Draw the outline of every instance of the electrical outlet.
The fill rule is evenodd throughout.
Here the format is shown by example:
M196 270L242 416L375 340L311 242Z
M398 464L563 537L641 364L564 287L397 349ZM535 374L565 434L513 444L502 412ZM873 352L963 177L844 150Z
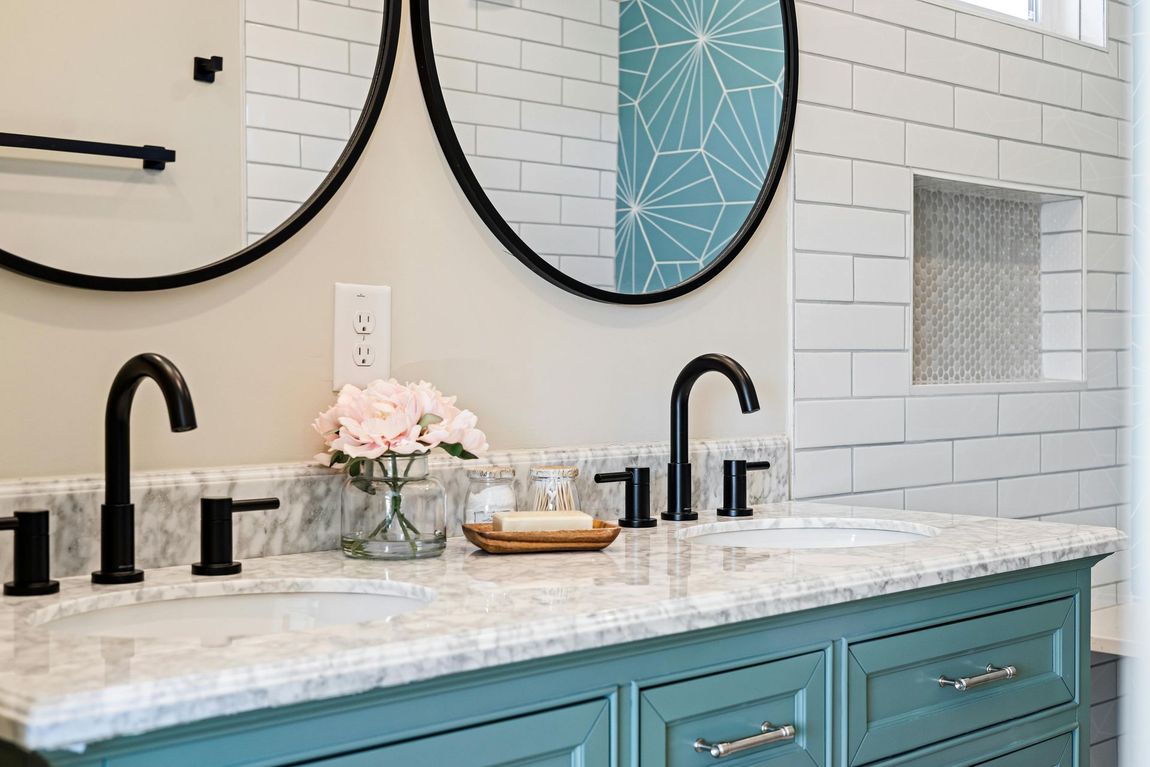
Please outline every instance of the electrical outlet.
M353 358L354 364L358 367L370 367L374 364L375 354L373 346L369 343L365 342L361 342L356 344L353 350Z
M361 335L368 335L373 333L375 329L375 316L373 312L365 309L356 311L354 316L353 325L355 332Z
M390 378L390 352L391 291L389 287L368 285L335 283L333 330L333 390L337 391L345 385L350 384L362 387L377 379Z

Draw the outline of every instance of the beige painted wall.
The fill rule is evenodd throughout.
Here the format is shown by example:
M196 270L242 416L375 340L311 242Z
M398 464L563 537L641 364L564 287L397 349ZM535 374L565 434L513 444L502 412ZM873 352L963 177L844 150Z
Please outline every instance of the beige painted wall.
M694 400L693 436L741 436L784 431L786 403L786 192L782 190L747 250L704 289L678 301L642 308L601 305L568 294L541 281L501 248L470 209L444 163L424 109L405 19L404 34L391 92L368 151L332 204L296 238L265 259L221 280L174 291L142 295L94 293L39 283L0 271L0 478L98 472L102 465L103 410L107 387L120 363L138 351L168 354L186 373L196 404L201 428L188 434L169 434L155 387L141 387L134 422L134 465L138 470L305 460L319 447L308 422L330 400L332 282L347 281L388 284L394 289L394 373L401 378L428 378L478 412L494 446L522 447L667 438L670 385L681 366L696 353L727 352L745 364L758 385L763 411L743 417L727 382L714 375L699 383Z
M146 276L186 270L215 260L214 254L238 250L244 242L242 2L164 1L161 11L153 0L78 3L71 0L0 0L0 117L0 131L132 145L161 145L176 151L176 161L161 172L144 170L138 160L0 148L0 247L24 257L67 270L109 276ZM226 69L211 86L192 79L194 56L222 55Z

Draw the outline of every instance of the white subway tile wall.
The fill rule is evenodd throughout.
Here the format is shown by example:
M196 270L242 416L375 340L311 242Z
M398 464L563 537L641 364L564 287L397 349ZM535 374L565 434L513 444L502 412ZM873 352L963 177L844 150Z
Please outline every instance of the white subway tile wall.
M596 287L614 291L618 108L619 0L572 1L432 0L433 41L447 105L464 151L496 208L530 247L569 276ZM849 202L849 179L840 202ZM474 144L464 140L474 134Z
M247 197L246 233L248 242L254 242L281 225L314 192L334 166L361 115L374 72L382 27L381 10L358 7L374 3L329 2L325 0L247 0L245 7L245 57ZM474 78L474 72L452 71L455 80Z
M793 220L794 262L794 497L881 506L1126 526L1126 463L1130 418L1130 70L1122 64L1128 48L1129 2L1110 3L1110 49L1103 51L920 0L799 0L802 81L794 147ZM1042 213L1042 308L1047 312L1045 372L1052 377L1086 378L1085 390L1003 391L910 394L910 353L906 328L911 299L902 286L914 244L907 239L912 182L910 169L931 170L989 182L1033 184L1086 195L1084 243L1081 204L1049 205ZM1095 709L1102 724L1093 732L1095 765L1113 765L1115 685L1096 681ZM1113 604L1127 592L1124 561L1095 569L1095 606ZM1097 679L1114 681L1111 661L1094 667ZM1071 348L1085 335L1087 355Z

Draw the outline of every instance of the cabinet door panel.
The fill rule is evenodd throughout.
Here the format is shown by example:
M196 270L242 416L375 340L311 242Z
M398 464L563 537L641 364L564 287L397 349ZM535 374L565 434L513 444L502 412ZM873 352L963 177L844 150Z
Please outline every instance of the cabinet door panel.
M1073 767L1074 759L1073 738L1070 733L1062 736L980 764L978 767Z
M848 650L848 745L851 765L862 765L1073 701L1077 692L1076 602L1072 597L853 644ZM940 675L953 679L986 675L988 665L1016 667L1017 676L960 691L938 683Z
M816 652L796 657L648 689L642 692L640 703L640 764L644 767L691 767L714 764L717 760L706 752L697 752L692 745L700 738L712 743L736 741L759 733L761 724L769 720L774 726L792 725L797 730L794 738L723 757L723 764L738 767L765 765L772 767L824 767L827 763L827 731L826 710L827 666L824 653Z
M315 762L316 767L410 767L414 765L437 765L459 767L569 767L576 765L607 767L615 763L612 755L611 710L608 701L600 700L459 730Z
M906 756L884 762L874 767L1075 767L1073 733L1066 734L1031 745L994 758L972 755L966 745L960 749L933 749L929 755L917 756Z

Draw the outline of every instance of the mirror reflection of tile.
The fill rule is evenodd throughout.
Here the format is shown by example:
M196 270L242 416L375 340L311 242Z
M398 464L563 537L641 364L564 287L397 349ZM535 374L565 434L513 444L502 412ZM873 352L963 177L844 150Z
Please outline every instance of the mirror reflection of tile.
M383 9L373 10L297 0L245 3L245 28L246 234L248 244L257 241L293 215L321 184L344 150L366 102L376 66L383 23Z
M664 0L607 0L602 3L566 0L543 12L512 7L490 0L432 7L437 69L456 135L472 169L502 216L536 253L566 274L591 286L623 293L648 293L672 287L698 273L722 253L751 211L770 169L782 110L785 59L781 10L775 2L745 14L715 0L685 5Z

